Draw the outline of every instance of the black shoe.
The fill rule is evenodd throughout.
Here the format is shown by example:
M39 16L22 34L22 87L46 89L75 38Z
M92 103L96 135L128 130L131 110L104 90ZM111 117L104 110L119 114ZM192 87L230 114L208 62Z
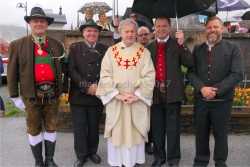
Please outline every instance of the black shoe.
M179 167L179 165L177 164L168 164L172 167Z
M44 140L45 148L45 161L44 163L46 167L58 167L54 162L53 158L54 156L55 146L56 142L57 141L53 142L46 140Z
M151 166L154 167L161 167L161 165L166 163L166 161L154 161Z
M101 158L96 154L90 154L89 157L93 163L98 164L101 162Z
M83 158L85 159L76 159L78 160L74 163L74 167L82 167L83 165L87 160L87 158Z
M145 143L145 152L146 150L147 154L152 155L154 153L154 149L152 145L150 144L152 143L147 143L149 144Z
M35 167L43 167L44 165L42 153L42 142L39 143L34 146L30 145L31 147L32 152L35 159Z

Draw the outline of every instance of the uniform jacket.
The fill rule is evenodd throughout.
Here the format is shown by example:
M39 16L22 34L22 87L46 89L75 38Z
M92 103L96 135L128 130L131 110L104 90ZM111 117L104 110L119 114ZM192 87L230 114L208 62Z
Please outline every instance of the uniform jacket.
M19 97L19 91L18 84L20 81L20 96L28 98L35 98L37 93L36 88L34 70L35 57L34 54L34 44L33 40L32 35L29 35L11 42L9 46L8 53L9 58L8 62L7 71L7 80L9 91L11 97ZM59 97L63 92L67 92L68 83L66 73L66 67L62 59L55 58L55 61L57 73L58 85L54 90L58 92ZM59 57L63 55L63 50L64 50L63 46L61 42L51 37L47 36L48 43L52 51L54 57ZM65 73L64 81L62 81L62 73Z
M102 103L100 99L95 96L90 95L86 94L87 91L91 84L99 82L100 76L101 63L104 56L108 48L108 47L99 43L97 45L94 52L93 53L88 49L84 43L85 42L77 42L79 43L75 43L71 44L68 59L69 60L68 65L68 74L70 78L70 86L69 101L71 104L80 105L102 105Z
M222 39L220 42L214 45L211 50L210 65L210 76L209 81L207 76L208 72L207 48L207 44L205 43L195 46L193 53L195 60L195 65L188 70L188 80L194 88L195 93L195 97L203 99L200 89L205 86L209 86L213 87L218 88L216 98L221 99L232 99L234 96L234 88L238 83L242 81L243 77L244 70L243 59L240 48L238 43Z
M166 89L166 93L165 95L167 104L168 103L177 102L181 101L185 99L185 95L183 79L181 69L181 65L182 65L189 68L193 66L194 62L193 56L188 48L185 43L181 46L178 46L178 41L170 37L169 37L165 50L165 63L166 85L169 85ZM157 49L157 40L151 42L147 47L151 54L152 60L154 64L154 67L156 67ZM153 96L153 103L158 105L159 101L159 89L157 88L158 84L156 83Z

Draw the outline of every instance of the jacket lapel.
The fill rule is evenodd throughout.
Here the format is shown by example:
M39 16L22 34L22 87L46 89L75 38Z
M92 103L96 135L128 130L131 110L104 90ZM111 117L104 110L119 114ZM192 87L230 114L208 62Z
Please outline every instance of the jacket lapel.
M29 56L29 61L30 59L32 63L31 66L32 64L31 68L33 69L34 72L35 55L34 54L35 52L33 38L31 34L28 36L27 46L31 48L28 49L28 55L26 56Z
M157 51L157 40L156 40L153 42L152 53L156 53L154 54L152 54L152 60L155 67L156 67L156 63Z

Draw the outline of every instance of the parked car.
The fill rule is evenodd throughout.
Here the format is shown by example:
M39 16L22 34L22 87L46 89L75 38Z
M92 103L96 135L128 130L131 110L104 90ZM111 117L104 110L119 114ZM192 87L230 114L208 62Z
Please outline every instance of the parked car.
M1 58L2 57L4 69L4 73L2 75L3 77L7 77L7 68L8 60L8 56L3 54L0 54Z

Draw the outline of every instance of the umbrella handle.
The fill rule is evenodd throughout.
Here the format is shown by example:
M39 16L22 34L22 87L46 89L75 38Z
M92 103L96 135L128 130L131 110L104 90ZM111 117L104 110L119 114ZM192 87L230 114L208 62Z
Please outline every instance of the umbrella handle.
M111 26L114 28L118 28L118 26L114 26L113 21L112 19ZM118 17L117 16L117 18L118 18Z
M179 30L178 25L178 19L176 14L176 22L177 30Z
M117 13L116 18L119 19L118 12L118 4L118 0L117 1L116 5L117 4L116 6L117 8L116 7ZM114 28L118 28L118 26L114 26L113 20L112 19L111 26Z
M178 26L178 22L177 11L177 1L175 1L175 10L176 18L176 22L177 30L179 30Z

